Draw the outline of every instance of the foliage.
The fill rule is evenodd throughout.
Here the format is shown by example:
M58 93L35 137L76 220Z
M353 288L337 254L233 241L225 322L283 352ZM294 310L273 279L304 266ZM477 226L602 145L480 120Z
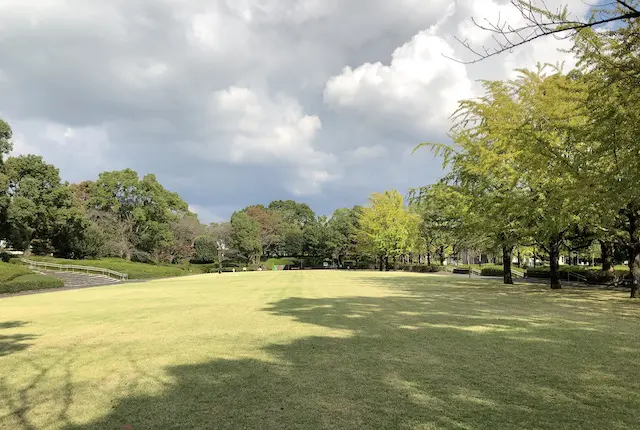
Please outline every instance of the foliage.
M274 266L295 266L299 265L299 260L292 258L272 258L267 260L262 264L266 270L272 270Z
M411 236L419 222L419 218L404 207L403 198L396 190L372 194L370 198L370 205L362 209L362 214L359 220L359 235L364 247L381 258L398 257L410 251L412 243Z
M0 262L0 282L4 282L9 281L16 278L20 276L27 275L33 273L28 269L21 265L5 263L6 262Z
M491 266L483 265L480 270L481 274L481 276L503 276L504 274L504 270L503 266Z
M52 276L37 274L25 274L17 277L11 280L0 282L0 294L7 293L15 293L25 291L59 288L64 287L64 282L61 280Z
M199 262L206 263L211 263L217 261L218 249L217 243L215 238L210 236L201 236L196 238L194 243L195 251L195 260Z
M248 263L257 263L262 253L262 246L260 234L260 225L245 212L236 212L231 216L232 236L232 241L233 245L245 258Z

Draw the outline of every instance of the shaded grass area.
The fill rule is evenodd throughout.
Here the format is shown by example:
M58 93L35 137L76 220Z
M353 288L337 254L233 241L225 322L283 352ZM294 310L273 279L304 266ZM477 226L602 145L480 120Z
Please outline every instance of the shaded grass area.
M129 423L133 429L162 428L404 428L499 429L526 428L571 429L633 428L640 418L640 371L636 363L640 345L637 332L638 304L615 292L565 289L557 292L525 285L508 287L492 281L412 274L296 271L202 276L140 284L4 299L0 305L6 336L32 336L0 358L0 428L118 429ZM29 324L21 323L18 315L29 314Z

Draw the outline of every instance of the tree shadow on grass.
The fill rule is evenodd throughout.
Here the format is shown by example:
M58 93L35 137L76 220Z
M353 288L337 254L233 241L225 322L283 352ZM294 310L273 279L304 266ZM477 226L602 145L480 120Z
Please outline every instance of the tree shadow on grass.
M31 345L30 341L36 338L36 336L28 334L5 334L0 331L0 357L4 356L27 349ZM6 322L0 322L0 330L9 329L20 328L27 324L25 321L8 321Z
M627 333L634 325L623 317L610 326L586 318L571 320L546 312L541 304L506 314L501 304L479 308L476 302L489 300L475 290L478 284L458 285L459 291L452 294L432 286L431 290L413 279L398 283L399 294L385 297L289 298L274 303L263 311L305 323L336 329L335 336L315 336L265 347L272 361L252 359L216 360L202 364L173 366L167 370L172 380L161 394L128 396L114 403L111 413L92 423L66 426L70 429L119 429L254 428L269 429L318 428L449 428L453 429L498 428L598 429L631 428L640 420L639 373L635 364L639 345ZM469 295L466 302L457 298L458 293ZM520 308L528 304L521 294Z

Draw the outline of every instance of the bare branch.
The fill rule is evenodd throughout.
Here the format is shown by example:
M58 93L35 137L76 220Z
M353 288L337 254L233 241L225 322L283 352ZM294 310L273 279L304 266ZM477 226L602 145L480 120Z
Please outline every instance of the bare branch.
M608 3L602 3L594 5L594 14L590 20L577 20L571 17L566 7L560 7L553 12L543 0L539 0L539 6L534 5L531 0L511 0L510 2L519 12L522 18L526 21L523 25L515 27L504 21L500 14L496 22L491 22L485 18L481 23L472 17L471 20L476 27L491 33L496 47L488 48L484 45L479 48L473 47L467 39L463 41L456 39L477 58L470 60L462 60L445 56L457 62L464 64L472 64L483 60L512 50L542 37L551 36L559 40L570 38L585 29L605 25L612 22L636 19L640 17L640 10L636 7L637 0L613 0ZM608 5L609 9L602 9Z

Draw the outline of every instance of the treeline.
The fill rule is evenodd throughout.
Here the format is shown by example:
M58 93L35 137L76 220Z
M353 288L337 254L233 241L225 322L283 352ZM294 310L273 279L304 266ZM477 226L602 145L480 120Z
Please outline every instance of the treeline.
M637 296L640 283L640 123L640 66L638 46L638 22L632 21L625 27L596 32L586 29L576 36L573 52L579 58L579 67L566 73L557 67L541 66L534 70L521 70L515 80L483 82L485 94L478 99L463 101L454 116L455 125L450 132L455 145L424 144L443 156L450 172L440 183L414 191L412 201L421 208L437 242L469 249L497 246L504 256L505 283L512 283L509 268L514 247L531 246L547 256L550 266L552 288L560 288L559 257L561 253L586 249L597 243L600 247L605 270L611 266L611 260L616 250L624 252L633 278L631 297Z

